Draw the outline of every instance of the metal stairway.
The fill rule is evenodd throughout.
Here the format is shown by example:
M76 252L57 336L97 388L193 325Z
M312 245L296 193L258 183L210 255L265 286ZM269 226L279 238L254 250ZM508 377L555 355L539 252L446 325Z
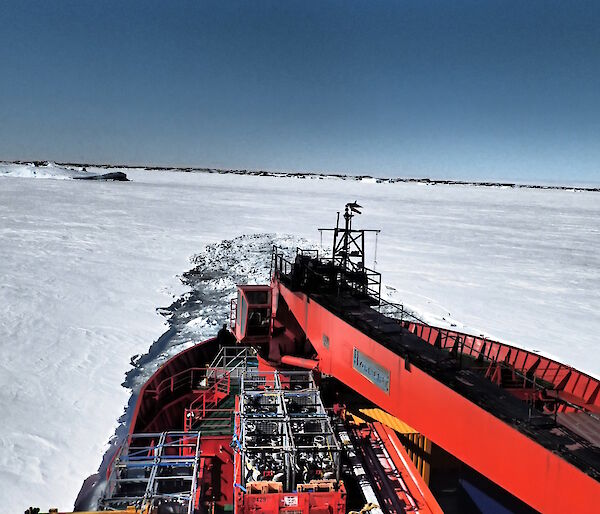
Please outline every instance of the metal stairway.
M222 402L228 398L232 392L238 389L240 377L248 368L257 366L256 350L250 347L226 346L221 348L217 355L206 369L205 375L194 387L195 398L184 412L184 430L188 432L194 428L197 429L202 425L203 434L207 429L215 432L228 431L232 430L233 405L223 406Z
M210 373L213 368L207 369L206 386L197 392L197 396L184 411L184 432L190 432L195 424L199 423L210 414L216 410L219 403L230 394L231 386L230 374L226 371L216 372Z

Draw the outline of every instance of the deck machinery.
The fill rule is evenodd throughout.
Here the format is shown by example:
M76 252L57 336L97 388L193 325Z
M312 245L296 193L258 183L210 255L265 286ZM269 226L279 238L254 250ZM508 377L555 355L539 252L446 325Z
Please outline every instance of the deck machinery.
M344 484L340 480L340 447L311 372L306 371L282 373L278 371L256 371L246 371L242 377L237 418L236 438L239 450L236 454L236 480L239 485L236 497L236 510L241 513L291 511L344 514L346 505Z
M105 491L98 505L99 510L173 514L234 511L238 513L339 514L349 511L381 513L498 512L593 513L600 503L600 382L587 374L537 354L484 338L428 325L403 308L381 299L381 275L365 266L365 231L352 228L352 219L361 209L356 202L347 205L333 232L333 252L327 257L297 248L295 255L273 248L270 285L238 286L238 297L232 302L230 330L185 350L165 363L141 389L127 439L115 454L108 468Z

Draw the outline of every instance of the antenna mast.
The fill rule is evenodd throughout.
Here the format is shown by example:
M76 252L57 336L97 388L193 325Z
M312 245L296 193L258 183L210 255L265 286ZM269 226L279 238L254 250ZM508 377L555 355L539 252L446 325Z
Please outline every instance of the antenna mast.
M369 283L366 273L372 271L365 268L365 233L372 232L378 234L381 230L361 229L352 229L352 221L354 216L361 213L362 206L355 201L345 205L344 214L344 225L340 228L340 212L337 213L336 227L333 229L328 229L320 228L319 231L330 230L334 232L331 261L334 267L340 270L340 279L342 283L356 283L361 283L358 288L364 294L368 293ZM361 280L359 276L365 276Z

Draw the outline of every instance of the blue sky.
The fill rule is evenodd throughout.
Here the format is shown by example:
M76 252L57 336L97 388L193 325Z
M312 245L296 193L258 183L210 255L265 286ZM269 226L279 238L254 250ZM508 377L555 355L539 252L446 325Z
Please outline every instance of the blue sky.
M600 2L596 1L350 1L110 1L5 1L0 4L0 158L285 170L325 171L386 176L425 176L439 178L500 179L575 182L600 180Z

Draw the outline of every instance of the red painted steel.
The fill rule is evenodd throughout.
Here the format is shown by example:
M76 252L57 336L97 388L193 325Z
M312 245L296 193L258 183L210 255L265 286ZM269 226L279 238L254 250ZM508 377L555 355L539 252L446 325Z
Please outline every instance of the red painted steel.
M160 417L164 420L165 430L176 430L178 426L183 427L180 416L185 402L189 402L190 398L184 395L175 398L171 409L169 409L170 397L167 392L171 387L167 385L174 376L181 377L193 369L197 369L198 363L210 363L216 355L219 349L216 337L202 342L179 353L170 359L159 368L142 387L137 400L129 429L129 434L153 431L149 426L153 423L157 424ZM172 392L177 393L174 382ZM161 401L157 401L156 394L160 395ZM181 380L182 388L186 380ZM192 391L191 384L188 390Z
M449 452L537 510L549 513L575 512L595 514L600 498L600 484L580 470L502 421L436 380L412 364L407 369L403 359L374 340L348 324L302 293L294 293L279 283L279 291L319 355L320 370L342 381L382 408L405 422ZM353 368L353 352L355 348L389 371L389 394ZM327 336L328 346L323 345L323 336ZM505 351L497 346L495 352Z
M420 323L404 322L403 326L431 344L438 345L442 348L451 348L458 336L463 343L459 348L463 353L472 357L476 357L481 353L483 357L494 362L500 362L508 364L521 373L531 372L538 380L552 384L558 391L558 397L592 412L600 412L600 380L562 363L519 348L511 345L442 328L425 325ZM563 406L560 410L573 411L567 406Z
M194 423L198 423L209 414L219 410L216 408L219 402L230 394L230 374L226 372L220 376L213 372L213 376L208 378L208 383L206 387L198 392L193 400L184 411L184 429L186 432L191 430ZM205 376L208 370L216 371L213 368L205 368ZM194 383L192 380L192 387Z
M210 362L218 350L216 338L211 338L181 352L171 358L158 369L142 387L136 402L129 428L128 435L145 431L149 433L148 427L166 406L156 399L168 391L175 391L173 377L180 376L193 370L198 362ZM111 470L120 449L116 447L107 468L107 479L110 474ZM177 425L167 425L165 430L169 430ZM170 417L175 419L175 414Z
M199 490L198 499L202 498L206 501L214 501L215 504L220 506L231 505L234 501L233 497L234 493L232 485L234 456L230 445L231 441L231 435L224 436L201 436L200 444L203 463L199 468Z
M404 483L408 489L408 492L417 503L418 512L434 514L443 514L443 512L430 490L407 453L394 430L378 422L374 422L372 425L385 446L393 462L403 479Z
M308 492L249 494L242 495L243 500L236 510L236 514L276 514L280 513L297 514L345 514L345 491L342 486L342 490L327 492Z
M210 408L230 393L230 373L215 375L215 380L207 376L207 368L197 368L199 364L211 362L218 350L217 339L209 339L177 354L160 367L144 385L137 400L130 428L130 434L143 432L171 430L183 425L182 413L186 407L205 416L211 416L211 420L231 425L232 414L230 409ZM233 476L233 452L230 446L231 435L217 436L202 435L200 439L200 445L202 458L198 471L198 490L196 500L196 508L200 501L208 501L223 507L234 503ZM203 390L196 389L196 384L203 378L207 378L207 388ZM117 451L108 467L107 476L118 453ZM215 416L223 414L222 418Z
M458 337L462 343L457 348L466 355L476 358L481 354L484 358L496 362L505 362L524 375L530 370L537 379L552 384L558 391L557 396L590 412L600 413L600 380L567 365L532 352L504 343L477 336L470 335L438 327L405 321L403 326L423 339L433 345L438 345L442 348L451 349ZM561 406L560 410L568 412L575 410L567 406Z
M289 355L281 356L281 363L292 366L310 370L314 370L318 366L319 362L315 360L302 358Z

